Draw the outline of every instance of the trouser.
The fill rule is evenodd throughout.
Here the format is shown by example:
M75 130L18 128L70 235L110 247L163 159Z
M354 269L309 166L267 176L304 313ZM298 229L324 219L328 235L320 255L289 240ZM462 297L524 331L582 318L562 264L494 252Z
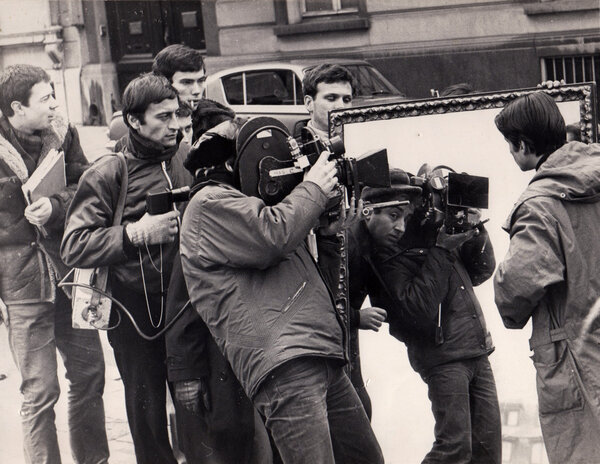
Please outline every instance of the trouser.
M429 396L435 421L435 441L433 447L423 460L423 464L441 463L448 464L500 464L502 447L500 414L495 383L488 356L487 355L476 358L448 363L430 369L423 377L429 388Z
M20 414L22 423L25 459L29 464L61 463L56 431L54 406L59 397L60 390L57 372L57 348L63 360L69 385L68 398L68 422L72 455L75 463L106 463L109 455L105 426L104 406L102 397L104 388L104 358L98 334L95 330L72 329L70 303L61 290L57 292L56 303L16 304L8 306L9 320L8 334L11 352L22 379L20 388L23 398Z
M291 360L274 370L262 384L254 398L255 405L264 418L283 461L287 464L307 463L314 464L346 463L350 464L371 463L383 463L382 453L360 400L348 377L339 363L325 358L307 356Z
M167 373L164 335L151 342L143 338L135 331L128 317L121 313L120 324L115 328L108 331L108 339L113 349L116 362L124 387L126 412L138 464L177 464L169 440L166 404ZM152 335L144 295L113 286L113 296L122 303L135 316L141 329L148 335ZM160 320L160 298L149 294L149 302L155 323ZM111 315L111 327L118 319L114 310Z
M267 459L262 448L268 448L269 444L266 432L262 438L264 442L255 441L255 408L247 397L227 362L212 339L206 342L206 355L209 361L209 374L206 380L209 391L209 410L207 411L202 403L202 399L199 391L189 391L187 397L195 397L200 404L199 412L192 412L175 399L176 418L179 444L188 464L247 464L251 463L266 464ZM263 424L257 424L263 429Z

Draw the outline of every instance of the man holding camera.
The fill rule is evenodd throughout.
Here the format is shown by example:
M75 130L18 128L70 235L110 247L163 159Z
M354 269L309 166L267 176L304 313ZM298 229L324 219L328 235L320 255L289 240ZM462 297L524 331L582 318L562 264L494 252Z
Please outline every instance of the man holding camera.
M258 449L269 448L268 443L263 447L256 444L261 440L255 440L255 411L225 359L216 346L206 326L195 310L184 311L165 334L167 362L167 375L173 392L176 417L178 444L188 464L204 463L235 464L250 462L252 456L263 460ZM189 108L191 120L189 142L184 135L186 125L182 125L183 138L176 157L181 159L192 174L189 183L193 183L194 163L194 152L190 153L193 143L208 130L235 117L234 111L217 102L202 98L206 73L202 52L182 44L173 44L164 48L154 57L152 72L166 77L177 91L181 104L179 116L186 112L182 108ZM174 319L189 298L181 268L180 258L178 254L174 261L166 309L167 323ZM265 433L264 442L269 441Z
M203 169L205 179L188 206L182 228L181 253L184 273L193 305L202 317L250 398L263 417L284 463L377 463L383 461L381 451L360 401L343 369L345 362L341 322L330 293L308 249L305 239L324 211L328 197L336 185L336 164L328 159L329 153L324 152L299 185L279 203L269 207L259 198L245 195L240 191L235 146L231 144L228 153L226 141L218 141L214 136L204 138L198 149L207 151L197 158L211 164Z
M148 74L132 80L123 93L123 116L129 130L122 154L125 158L127 169L124 173L118 156L106 156L97 161L82 177L69 211L61 251L64 261L72 266L87 268L110 265L110 282L113 298L123 304L133 320L121 311L113 310L108 335L124 385L127 414L138 464L176 463L170 444L167 430L165 344L161 331L165 320L165 304L173 259L178 247L179 214L174 205L169 212L151 215L146 211L146 192L151 191L165 191L185 185L184 167L173 160L178 147L177 140L179 125L177 118L179 103L176 91L165 77ZM113 217L123 176L128 176L128 185L121 224L113 226Z
M600 213L600 150L598 145L575 142L566 143L565 122L554 99L544 92L536 92L513 100L496 117L495 124L508 143L510 152L521 171L536 170L533 178L514 206L504 226L510 234L510 248L494 277L495 299L506 328L522 329L531 318L533 333L529 342L536 371L540 422L549 460L552 464L598 462L600 454L598 431L600 424L600 377L598 373L600 334L598 329L600 281L600 249L597 238Z
M25 463L56 463L61 461L56 431L54 407L60 395L56 350L61 353L69 382L68 402L69 430L73 458L76 463L106 463L109 455L102 396L104 387L104 360L99 337L96 332L74 329L71 325L70 304L65 294L56 288L56 281L68 272L58 253L63 230L65 214L80 176L88 165L80 144L77 130L60 117L49 75L37 66L19 64L6 67L0 74L0 260L0 323L6 323L12 356L20 372L23 401L20 412L22 425ZM67 184L54 194L31 201L25 197L21 188L53 150L63 151Z
M481 463L501 464L501 423L495 383L488 356L493 350L491 337L487 329L482 311L472 286L481 284L492 275L495 264L491 243L483 226L453 235L447 234L443 224L438 232L437 225L430 226L420 207L406 224L406 208L383 208L369 216L366 227L373 246L367 268L370 272L371 286L375 291L369 293L372 303L386 309L391 334L406 344L411 365L427 384L435 422L435 443L422 463ZM382 202L391 199L412 199L409 185L405 185L403 198L400 187L394 196L386 189L364 189L363 200L370 202ZM479 212L471 211L471 223L479 223ZM351 267L350 283L354 280Z

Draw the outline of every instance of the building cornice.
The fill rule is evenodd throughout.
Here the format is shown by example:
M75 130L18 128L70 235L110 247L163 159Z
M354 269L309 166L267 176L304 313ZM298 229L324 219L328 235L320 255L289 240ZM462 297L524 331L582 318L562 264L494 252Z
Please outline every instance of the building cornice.
M60 26L53 26L42 30L13 33L0 33L0 47L4 47L36 44L43 45L62 43L62 34L63 28Z

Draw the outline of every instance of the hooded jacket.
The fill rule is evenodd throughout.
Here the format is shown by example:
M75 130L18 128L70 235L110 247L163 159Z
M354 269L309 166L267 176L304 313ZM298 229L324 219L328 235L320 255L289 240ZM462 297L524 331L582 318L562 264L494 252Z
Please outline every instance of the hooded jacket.
M571 142L552 153L538 169L527 188L516 202L503 228L510 233L510 248L494 277L495 299L506 328L520 329L532 319L532 334L530 345L534 352L532 359L536 368L540 419L550 463L600 463L600 442L597 437L600 424L600 329L600 246L598 240L598 226L600 218L600 145Z
M12 128L6 118L0 116L0 264L0 297L6 304L18 304L48 302L54 302L57 279L63 276L68 270L59 257L59 248L64 226L66 211L74 193L78 180L88 164L80 145L77 129L58 117L53 120L51 127L41 133L41 150L39 154L31 154L31 159L36 160L34 166L28 166L24 159L23 149L19 146ZM52 213L44 228L49 235L43 238L25 218L24 211L27 205L21 188L35 169L52 149L64 150L67 187L60 192L49 197L52 207Z
M183 270L192 303L205 322L249 397L253 397L268 374L287 361L302 356L320 356L344 361L342 327L330 293L304 241L308 233L325 209L326 197L318 186L310 182L302 182L283 200L275 206L266 206L261 199L247 196L231 186L218 183L208 183L192 198L184 217L181 236L181 251Z

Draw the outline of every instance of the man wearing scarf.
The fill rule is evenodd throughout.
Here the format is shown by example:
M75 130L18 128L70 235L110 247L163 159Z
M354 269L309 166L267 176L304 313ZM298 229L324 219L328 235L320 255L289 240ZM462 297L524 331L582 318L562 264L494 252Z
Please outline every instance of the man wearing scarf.
M148 74L133 79L123 93L123 116L129 131L122 150L127 166L127 172L122 172L118 156L107 156L97 161L82 177L68 214L65 233L61 248L62 257L70 266L85 267L109 266L112 296L127 308L137 328L126 314L113 310L108 338L114 352L117 365L124 383L126 409L138 464L162 463L176 464L167 432L165 343L163 334L158 334L164 326L167 291L173 260L178 248L179 214L176 208L164 214L150 215L146 212L146 193L186 186L183 166L173 158L178 148L178 129L177 112L179 105L176 91L165 77ZM128 187L121 225L111 225L123 174L128 176Z
M61 461L56 432L54 407L60 392L57 370L57 348L63 359L69 384L68 406L70 438L73 458L76 463L106 463L109 456L102 396L104 385L104 361L100 341L97 332L72 329L70 305L62 291L57 291L56 282L68 272L58 254L66 211L78 181L87 163L79 142L77 130L59 117L53 89L48 74L41 68L28 65L14 65L6 68L0 76L0 176L0 322L6 323L12 356L20 372L23 401L21 409L25 463L57 463ZM67 186L55 194L37 199L28 206L21 188L51 150L63 150L65 159Z

